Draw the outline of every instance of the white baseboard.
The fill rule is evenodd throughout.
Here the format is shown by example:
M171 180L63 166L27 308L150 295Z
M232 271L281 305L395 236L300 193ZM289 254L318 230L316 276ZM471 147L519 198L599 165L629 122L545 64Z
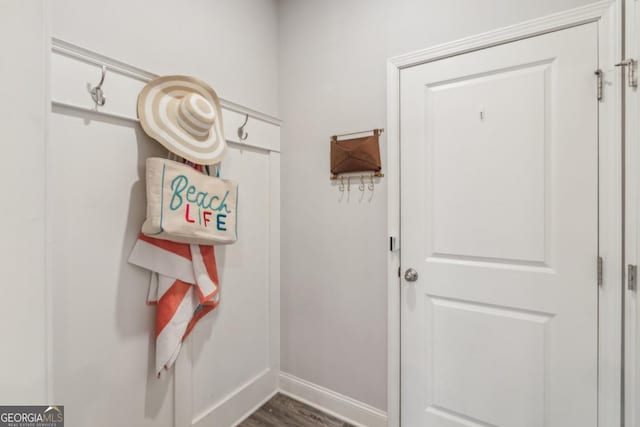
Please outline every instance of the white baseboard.
M359 427L387 427L387 413L351 398L281 371L279 381L279 392L309 405Z
M249 410L238 419L236 423L235 423L230 427L236 427L241 423L248 418L261 407L275 396L278 392L277 390L273 390L267 397L262 400L252 408Z
M194 427L214 426L235 426L245 419L277 393L276 386L278 381L277 372L274 368L263 372L240 387L223 399L198 415L196 415L190 425Z

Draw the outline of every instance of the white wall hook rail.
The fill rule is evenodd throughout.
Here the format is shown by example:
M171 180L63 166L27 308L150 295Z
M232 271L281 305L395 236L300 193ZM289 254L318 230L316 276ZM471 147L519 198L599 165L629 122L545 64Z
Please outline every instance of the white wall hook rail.
M51 100L54 112L64 113L87 114L138 123L137 112L137 96L144 85L158 75L118 60L57 38L52 38L51 74L52 78ZM240 143L244 146L278 152L280 151L280 130L281 120L275 117L220 97L223 114L225 137L229 143ZM105 77L109 71L109 101L107 104L103 88ZM249 117L253 118L251 136L244 130ZM96 67L102 73L100 83L95 84ZM87 89L91 94L91 100L87 96Z

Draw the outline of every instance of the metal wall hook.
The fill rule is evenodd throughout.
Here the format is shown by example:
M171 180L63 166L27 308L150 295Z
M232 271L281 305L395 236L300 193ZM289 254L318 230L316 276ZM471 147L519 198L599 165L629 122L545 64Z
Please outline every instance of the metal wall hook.
M347 178L347 191L350 192L350 182L351 178L349 175Z
M629 87L636 88L638 85L637 73L638 61L634 59L630 58L622 61L614 65L617 67L625 67L627 71L627 83Z
M238 128L237 133L238 136L241 141L243 141L247 139L249 134L244 130L244 129L247 124L249 117L248 113L247 115L246 113L245 118L245 119L242 125Z
M340 177L339 191L342 192L344 192L345 187L344 182L344 177Z
M375 190L374 189L374 185L373 174L369 176L370 180L370 184L368 185L368 189L371 191Z
M106 102L106 98L104 95L104 91L102 90L102 86L104 82L106 74L107 69L105 65L103 65L101 71L101 78L98 84L90 90L90 95L91 93L92 98L97 106L104 106Z
M361 184L359 186L359 190L362 192L364 192L365 188L364 177L364 175L362 175L360 176L361 180Z

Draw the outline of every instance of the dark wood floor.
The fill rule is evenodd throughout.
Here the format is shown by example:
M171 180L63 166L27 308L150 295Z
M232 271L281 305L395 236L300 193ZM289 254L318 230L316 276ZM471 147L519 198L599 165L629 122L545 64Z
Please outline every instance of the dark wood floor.
M290 398L281 394L277 394L237 427L354 427L347 423L296 400Z

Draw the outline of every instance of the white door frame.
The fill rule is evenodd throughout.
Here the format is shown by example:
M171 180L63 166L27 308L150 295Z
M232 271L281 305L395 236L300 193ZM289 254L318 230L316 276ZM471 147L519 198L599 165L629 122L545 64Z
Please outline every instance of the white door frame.
M599 65L604 75L603 98L599 105L599 254L604 259L603 280L599 293L599 357L598 425L602 427L619 426L621 418L622 302L622 182L621 117L622 111L620 89L621 71L613 65L621 61L621 0L606 0L589 5L422 50L391 58L387 63L387 122L388 234L398 240L400 235L400 114L399 105L400 71L406 68L559 30L587 23L597 22L599 39ZM398 246L392 242L388 256L388 427L400 427L400 349L400 312L401 306L400 293L401 241ZM596 96L597 80L594 74L594 97Z
M638 265L640 261L640 182L640 165L637 160L640 153L640 123L638 119L640 115L640 88L629 88L625 81L625 168L626 183L625 212L625 265ZM638 405L640 394L640 302L638 290L625 289L624 329L625 335L624 357L625 387L625 427L640 427L640 409ZM625 58L638 59L640 52L640 4L634 0L625 0Z

